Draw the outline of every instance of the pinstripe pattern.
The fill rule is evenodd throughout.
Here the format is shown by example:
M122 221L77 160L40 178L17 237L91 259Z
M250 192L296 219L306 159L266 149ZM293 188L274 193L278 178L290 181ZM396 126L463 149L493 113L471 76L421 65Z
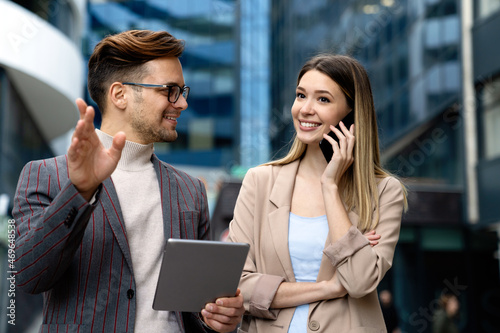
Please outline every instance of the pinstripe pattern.
M69 181L66 155L51 159L29 162L21 173L15 198L13 212L17 226L16 252L17 286L28 293L44 293L43 324L39 332L133 332L136 306L134 297L130 297L130 290L135 291L132 262L124 223L115 189L110 177L104 181L94 205L88 204ZM209 235L208 212L205 189L201 181L186 174L161 161L153 154L152 161L158 177L161 193L165 238L207 239ZM179 314L178 318L183 321L189 332L195 331L204 332L195 314Z

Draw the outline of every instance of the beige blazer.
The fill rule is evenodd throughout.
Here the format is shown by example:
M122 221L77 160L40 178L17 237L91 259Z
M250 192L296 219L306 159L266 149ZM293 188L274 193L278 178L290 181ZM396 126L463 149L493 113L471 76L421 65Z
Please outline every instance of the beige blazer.
M234 218L230 225L229 240L235 242L245 242L250 244L250 251L245 264L240 284L247 312L239 332L287 333L295 308L271 309L270 305L281 281L295 281L294 274L288 248L288 227L290 208L295 179L300 161L296 161L283 166L261 166L251 169L246 175L235 207ZM309 305L308 332L386 332L385 326L378 299L376 288L392 264L395 246L398 240L403 207L404 194L400 182L394 178L388 177L380 180L378 186L380 201L380 219L376 231L382 236L377 246L371 247L368 241L357 228L358 216L352 212L348 214L353 225L347 234L333 244L327 239L317 281L329 280L337 269L339 280L349 293L345 297L313 303Z

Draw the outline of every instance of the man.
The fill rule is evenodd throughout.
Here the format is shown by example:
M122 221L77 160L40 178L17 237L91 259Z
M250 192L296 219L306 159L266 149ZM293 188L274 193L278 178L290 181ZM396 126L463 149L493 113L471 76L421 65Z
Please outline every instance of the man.
M163 247L167 238L207 239L209 235L208 215L205 188L200 181L159 160L153 153L153 142L172 142L177 138L176 125L181 112L186 109L189 90L185 85L179 57L183 50L183 43L166 32L139 31L134 30L107 37L97 45L89 61L88 85L91 96L102 112L102 125L99 131L93 127L94 110L81 99L76 100L80 115L67 155L27 164L20 175L13 212L17 225L16 256L17 286L30 293L43 293L44 301L42 332L202 332L210 331L229 332L235 329L244 311L243 299L238 290L234 297L222 298L206 306L200 313L181 313L152 310L152 304L159 272Z

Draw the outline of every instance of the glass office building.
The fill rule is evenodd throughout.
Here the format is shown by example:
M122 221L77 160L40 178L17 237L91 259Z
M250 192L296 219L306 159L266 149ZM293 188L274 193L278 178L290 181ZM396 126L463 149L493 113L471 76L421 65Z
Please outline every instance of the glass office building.
M240 137L239 154L242 168L247 168L267 162L270 157L270 149L269 136L270 120L269 116L271 95L270 86L270 81L272 74L270 68L270 40L271 0L256 0L252 1L238 1L238 57L239 62L237 67L239 91L237 97L238 110L241 132Z
M486 227L496 227L500 238L500 209L498 202L500 183L499 172L500 166L500 63L497 56L500 51L500 45L498 35L500 28L500 1L488 0L479 0L474 2L475 6L474 24L471 30L473 45L473 63L474 83L477 105L477 114L478 158L477 169L479 201L480 224Z

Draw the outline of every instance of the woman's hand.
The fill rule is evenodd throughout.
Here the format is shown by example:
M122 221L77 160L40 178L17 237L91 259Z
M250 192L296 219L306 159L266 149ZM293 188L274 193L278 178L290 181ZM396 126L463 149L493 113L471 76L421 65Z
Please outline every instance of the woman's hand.
M341 178L345 171L350 167L354 160L353 156L353 152L355 140L354 133L354 123L348 130L341 120L339 125L342 131L338 130L334 125L330 125L330 129L334 132L339 140L339 142L336 141L331 137L324 133L323 136L332 145L333 151L333 155L331 160L328 164L322 176L321 181L324 184L331 184L338 185Z
M345 296L347 293L347 291L339 281L337 275L337 271L335 271L335 272L331 279L327 281L323 281L324 286L325 290L325 295L324 300L339 298Z
M370 246L372 246L372 247L378 244L378 241L381 237L382 236L378 234L377 235L375 230L372 230L365 233L364 234L364 235L368 240L370 242Z

